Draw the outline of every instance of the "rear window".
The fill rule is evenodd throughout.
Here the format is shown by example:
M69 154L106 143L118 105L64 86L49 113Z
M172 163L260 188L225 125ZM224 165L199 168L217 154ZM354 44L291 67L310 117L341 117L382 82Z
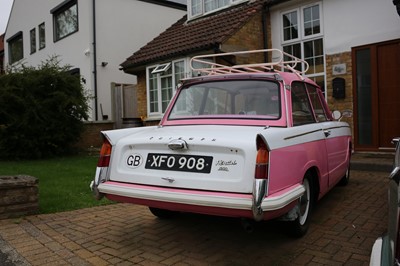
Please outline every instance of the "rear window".
M267 119L272 120L279 119L281 115L279 86L277 82L261 80L231 80L227 81L217 81L191 85L180 90L178 97L168 117L169 120L182 119L191 119L228 118L236 119L240 118L247 119Z

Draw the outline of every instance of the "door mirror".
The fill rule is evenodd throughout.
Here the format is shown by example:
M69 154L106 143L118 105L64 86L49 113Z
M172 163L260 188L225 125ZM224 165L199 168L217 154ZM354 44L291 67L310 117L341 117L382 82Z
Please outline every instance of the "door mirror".
M334 112L333 110L332 116L334 119L339 121L344 117L348 118L352 117L352 111L350 110L344 110L342 114L340 111L335 110Z
M344 117L348 118L352 117L352 111L350 110L344 110L342 113L342 117Z
M339 120L342 116L341 112L336 110L334 112L333 110L332 116L335 120Z

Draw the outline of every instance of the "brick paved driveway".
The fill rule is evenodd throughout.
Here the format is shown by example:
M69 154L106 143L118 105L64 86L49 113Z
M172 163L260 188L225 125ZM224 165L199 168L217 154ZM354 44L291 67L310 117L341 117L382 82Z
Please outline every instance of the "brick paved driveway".
M238 220L234 219L185 214L171 220L161 220L156 218L144 207L125 204L119 204L48 215L29 216L23 219L0 221L0 248L18 260L17 265L48 265L174 265L368 265L371 248L375 239L385 231L387 218L386 191L388 181L386 172L352 171L349 186L335 188L318 203L312 218L311 226L307 235L300 239L293 239L285 235L279 226L272 222L256 223L253 233L246 233Z

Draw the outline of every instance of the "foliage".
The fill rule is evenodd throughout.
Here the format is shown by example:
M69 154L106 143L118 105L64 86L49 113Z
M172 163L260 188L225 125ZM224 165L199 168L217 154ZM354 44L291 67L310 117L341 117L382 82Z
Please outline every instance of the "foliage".
M0 158L28 158L33 159L65 154L71 151L71 146L79 137L83 129L83 120L87 118L88 107L79 76L70 74L70 66L60 66L56 56L45 61L36 68L22 65L20 68L0 77Z

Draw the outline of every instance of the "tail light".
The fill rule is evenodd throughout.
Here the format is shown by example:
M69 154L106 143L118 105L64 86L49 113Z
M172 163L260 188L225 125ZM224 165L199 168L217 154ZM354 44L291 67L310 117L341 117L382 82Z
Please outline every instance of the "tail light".
M267 179L268 177L269 156L268 146L267 145L263 139L259 136L258 136L256 141L257 153L256 159L255 176L256 179Z
M111 153L112 147L109 141L105 138L104 139L100 153L100 155L97 166L100 167L107 167L109 166Z

